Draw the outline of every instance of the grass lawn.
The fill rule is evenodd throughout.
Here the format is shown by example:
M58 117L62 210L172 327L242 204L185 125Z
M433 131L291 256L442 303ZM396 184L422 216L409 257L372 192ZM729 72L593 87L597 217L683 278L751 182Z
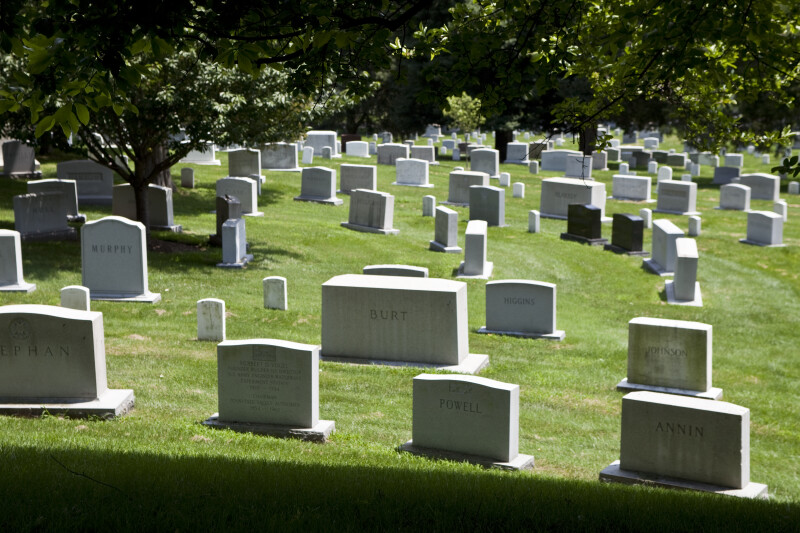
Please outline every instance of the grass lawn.
M300 173L268 172L259 204L264 218L247 218L247 235L255 260L242 270L218 269L222 251L204 245L214 226L214 181L226 175L227 154L218 152L222 167L194 166L197 188L174 193L175 220L185 231L175 238L198 247L181 253L148 253L150 290L163 295L160 304L92 302L92 309L103 312L109 387L135 389L136 407L130 415L113 421L0 417L0 528L6 530L208 529L212 528L498 530L534 529L623 530L784 530L800 528L800 360L798 324L800 313L800 197L781 194L790 203L783 248L763 248L738 243L746 234L746 213L718 210L719 188L710 184L713 170L704 166L698 182L698 210L702 212L702 235L697 239L703 308L667 305L663 279L641 269L642 260L559 239L567 222L542 218L540 234L528 234L528 210L539 209L540 180L560 173L530 174L525 166L501 165L514 182L526 183L525 199L514 198L506 188L506 228L489 227L488 258L495 263L493 279L530 279L558 284L557 327L567 332L562 343L474 333L485 323L484 281L468 280L470 352L490 355L490 364L481 376L520 385L520 452L536 456L535 470L510 474L398 453L395 448L411 438L411 381L422 369L320 363L320 418L337 422L331 442L321 445L209 429L199 423L217 410L215 343L196 341L196 300L213 297L226 301L228 339L271 338L320 344L321 284L335 275L360 272L366 264L398 263L428 267L431 277L453 278L463 255L429 252L435 219L421 216L423 195L446 201L449 171L467 163L444 160L429 169L433 189L394 186L394 167L378 166L378 189L395 195L394 237L355 232L338 225L348 219L348 196L340 207L293 201L300 191ZM724 389L724 400L751 409L751 480L769 485L771 501L763 502L598 483L598 472L619 457L621 393L614 388L626 374L628 320L641 316L697 321L713 325L713 385ZM79 243L23 243L24 278L38 287L31 295L0 293L0 304L58 304L61 287L82 284ZM289 310L263 309L262 279L268 275L288 278ZM1 180L0 185L0 227L13 229L12 196L27 192L24 181ZM606 213L633 212L656 205L607 200ZM346 157L314 163L339 169L340 163L375 164L372 160ZM771 172L757 157L745 154L745 172ZM90 221L110 214L110 208L81 206ZM459 214L459 245L463 247L468 208L455 208ZM44 178L55 178L56 159L41 158ZM613 170L593 173L610 195ZM751 209L772 210L771 202L753 199ZM687 217L667 216L685 231ZM683 149L672 137L661 147Z

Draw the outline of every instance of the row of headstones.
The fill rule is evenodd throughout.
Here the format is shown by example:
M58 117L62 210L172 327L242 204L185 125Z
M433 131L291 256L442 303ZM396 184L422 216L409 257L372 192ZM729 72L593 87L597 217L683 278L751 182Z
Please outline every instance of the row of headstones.
M659 476L669 476L659 483L751 497L766 497L767 486L749 482L749 409L719 401L722 391L711 387L711 325L639 317L629 323L628 378L619 384L621 390L637 390L623 397L620 459L600 474L601 480L645 483ZM326 336L326 309L358 306L351 289L391 285L381 276L373 284L342 275L323 285L323 348L280 340L256 339L223 342L218 345L218 411L204 424L242 431L325 441L334 429L334 421L319 420L319 361L331 342L336 348L370 346L372 339L345 341L343 335ZM108 418L124 414L134 405L133 391L107 389L101 313L35 305L0 307L0 331L9 336L2 344L10 363L0 382L6 402L0 406L4 414L35 414L49 408L75 416L95 415ZM412 439L400 448L421 455L444 456L508 469L533 468L533 458L519 453L519 386L478 377L421 374L413 379ZM369 308L368 319L393 325L410 320L418 328L417 314L427 314L420 305L404 308ZM33 373L41 378L32 383L19 377ZM428 280L439 285L435 292L448 280ZM444 299L449 300L463 289L458 288ZM49 357L24 357L41 352Z

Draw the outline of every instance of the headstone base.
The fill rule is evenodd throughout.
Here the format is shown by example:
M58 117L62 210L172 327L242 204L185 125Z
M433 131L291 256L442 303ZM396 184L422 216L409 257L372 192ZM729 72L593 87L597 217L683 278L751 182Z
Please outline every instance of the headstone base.
M647 251L635 251L627 250L623 248L613 244L604 244L604 250L609 251L619 254L623 254L631 256L648 256L651 254Z
M429 183L427 184L413 184L405 183L393 182L392 185L401 186L413 187L420 188L433 188L434 186L435 185Z
M229 429L237 432L271 436L281 438L293 438L312 442L325 443L329 437L335 430L335 422L327 420L319 420L315 426L308 428L296 428L291 426L281 425L240 422L228 422L219 420L219 414L215 413L201 424L217 429Z
M768 244L755 241L752 241L745 238L746 239L739 239L740 244L741 243L758 246L763 247L784 247L787 245L782 243L780 244Z
M441 204L439 205L447 205L459 207L469 207L469 203L463 203L455 202L443 201L439 203Z
M83 223L87 221L86 215L84 214L79 213L76 215L68 215L67 218L68 222Z
M509 471L526 470L530 470L534 468L534 457L529 455L519 454L511 461L507 462L496 461L492 459L480 456L465 454L451 451L429 448L418 447L413 445L413 441L411 440L398 447L398 450L410 453L414 455L428 457L434 459L439 459L463 462L479 465L488 468L495 468Z
M78 241L78 234L74 227L66 229L67 230L53 232L31 233L26 234L22 233L19 235L22 242L41 241Z
M182 233L182 225L162 226L158 226L150 225L150 229L154 231L164 231L176 233Z
M616 201L620 201L634 203L655 203L658 201L655 199L651 199L643 200L631 198L621 197L608 196L607 199L612 199Z
M666 271L661 265L657 263L651 258L643 259L642 267L652 273L658 275L662 277L673 276L674 272L670 271Z
M644 473L622 470L619 466L619 461L615 461L600 473L599 480L605 482L613 482L634 485L639 484L663 488L709 492L723 495L754 499L768 499L768 489L767 485L752 482L742 489L734 489L692 481L684 480Z
M492 276L493 270L493 262L486 262L483 274L473 275L464 274L465 262L461 262L459 266L456 278L471 279L488 279Z
M38 417L45 413L53 415L67 415L73 418L86 418L92 416L109 419L127 414L135 404L134 391L130 389L109 389L97 399L89 401L68 402L63 399L52 399L39 403L3 403L0 399L0 415L6 415L30 417Z
M527 160L514 160L508 159L504 161L504 164L515 164L526 165L526 166L530 164L530 160L526 159Z
M567 220L567 215L561 215L550 213L540 212L540 217L561 220ZM601 219L601 223L609 223L613 221L612 217L602 216Z
M565 338L565 331L561 330L556 330L551 333L538 333L522 332L510 331L490 330L485 327L487 326L483 326L476 332L480 334L493 334L526 338L539 339L543 339L561 341Z
M696 391L692 390L632 383L630 383L626 377L615 387L619 391L646 391L685 396L701 399L716 400L721 400L723 396L723 389L712 387L707 391Z
M700 286L699 281L695 283L695 300L678 300L675 296L674 280L667 280L665 283L665 289L667 301L669 304L699 307L703 306L702 296L700 290Z
M434 251L448 253L458 253L458 254L462 253L462 248L457 246L452 247L448 247L436 241L429 241L429 250Z
M666 210L654 209L653 212L656 213L660 213L677 215L692 216L698 216L702 214L697 211L688 211L684 212L678 211Z
M294 201L301 201L332 205L338 206L343 204L343 200L338 198L327 198L300 196L294 197Z
M106 293L95 291L90 291L90 300L109 301L136 302L147 303L157 303L161 301L161 297L160 293L155 293L149 292L138 295L111 293Z
M0 177L1 176L14 179L23 179L38 180L42 178L42 171L34 171L32 172L18 172L0 173Z
M347 222L343 222L339 225L348 229L361 232L374 233L386 235L394 235L399 234L399 229L391 229L379 228L354 224Z
M242 216L247 217L263 217L265 213L261 212L251 212L249 213L242 213Z
M487 354L468 354L460 363L455 365L405 361L370 359L358 357L320 355L320 360L335 362L355 364L378 365L406 367L434 368L440 370L465 374L476 374L489 365L489 359Z
M564 232L566 233L561 233L560 238L563 240L578 242L582 244L587 244L591 246L597 246L604 245L608 244L608 240L601 238L595 239L591 239L576 235Z
M272 172L302 172L302 168L300 167L296 167L294 168L264 168L261 170Z
M254 256L251 254L247 254L242 258L242 262L238 263L218 263L216 266L220 268L226 268L235 269L242 268L248 263L253 260Z
M0 292L21 292L28 293L32 292L36 290L36 284L23 282L16 284L4 285L0 286Z

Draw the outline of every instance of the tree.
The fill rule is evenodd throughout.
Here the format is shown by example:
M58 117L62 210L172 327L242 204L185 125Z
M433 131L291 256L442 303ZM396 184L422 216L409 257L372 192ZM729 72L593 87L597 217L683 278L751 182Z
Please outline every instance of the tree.
M470 132L474 131L484 123L485 119L481 114L481 103L479 99L472 98L465 91L459 96L451 96L447 97L447 107L443 111L444 116L450 119L453 126L465 132Z
M269 68L262 70L257 77L215 64L201 61L192 52L184 52L147 66L151 76L128 94L129 101L137 108L137 113L125 108L120 113L110 112L98 114L90 124L80 128L80 136L94 157L114 170L133 187L136 199L137 219L148 226L147 188L191 150L204 148L209 141L225 144L248 144L255 147L264 142L298 138L312 114L310 102L300 98L296 99L287 94L289 72ZM121 163L122 156L127 156L133 164L133 170ZM185 132L185 139L175 134Z

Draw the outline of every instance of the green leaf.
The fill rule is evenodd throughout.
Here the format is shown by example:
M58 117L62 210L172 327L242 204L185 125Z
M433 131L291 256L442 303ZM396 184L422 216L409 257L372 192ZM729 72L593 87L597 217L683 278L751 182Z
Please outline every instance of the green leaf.
M35 131L35 135L38 139L44 132L51 130L55 123L55 119L54 116L47 116L40 121L36 126Z
M87 125L89 123L90 115L87 107L83 104L79 103L74 104L76 114L78 118L83 125Z
M121 105L113 102L112 107L115 113L119 116L123 113L124 109L125 108Z

